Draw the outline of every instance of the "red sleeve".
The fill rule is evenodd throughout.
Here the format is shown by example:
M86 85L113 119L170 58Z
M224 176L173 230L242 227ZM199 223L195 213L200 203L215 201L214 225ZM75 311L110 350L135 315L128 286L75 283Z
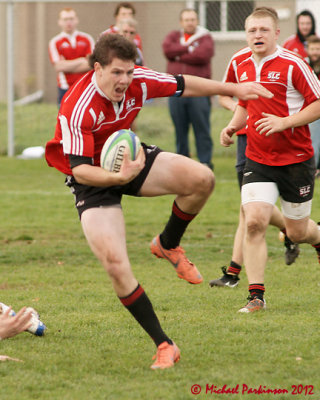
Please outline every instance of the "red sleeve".
M235 72L233 63L233 59L231 59L228 66L223 79L223 82L233 83L237 83L236 73Z
M58 117L63 143L63 150L64 154L70 154L80 156L90 157L94 157L94 140L92 131L92 127L93 121L88 109L84 112L83 116L73 112L69 113L68 110L64 111L63 108Z
M135 83L145 91L144 95L147 99L163 97L167 97L174 96L177 92L177 81L175 77L170 74L160 73L152 70L145 67L136 67L134 75Z
M320 83L317 77L308 64L303 60L302 60L294 66L292 77L292 82L294 87L301 93L305 100L306 105L311 103L320 98Z

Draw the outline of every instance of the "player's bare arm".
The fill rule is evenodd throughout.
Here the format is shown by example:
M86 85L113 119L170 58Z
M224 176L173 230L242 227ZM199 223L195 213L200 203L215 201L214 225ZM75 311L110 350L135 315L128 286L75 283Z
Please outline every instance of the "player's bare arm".
M143 149L141 148L137 157L133 162L130 158L129 153L125 151L123 160L120 171L116 173L108 171L100 167L87 164L82 164L72 168L72 172L75 179L78 183L85 185L100 187L106 187L119 185L123 185L129 182L135 178L140 172L143 168L145 164L145 155Z
M298 113L285 117L281 117L271 114L266 113L262 113L263 118L262 118L255 123L257 131L261 134L268 136L274 133L281 132L289 128L293 128L304 125L308 124L320 118L320 99L309 105Z
M235 142L232 140L232 135L244 127L245 127L247 118L247 112L245 108L238 105L232 118L227 127L226 127L221 131L220 138L220 144L225 147L228 147Z
M253 82L247 82L239 84L229 83L225 83L213 80L209 80L204 78L188 75L184 75L185 83L185 88L184 92L182 96L186 97L205 96L210 96L218 94L228 96L234 96L242 100L257 99L259 96L267 98L272 98L273 94L261 85L257 83Z
M224 96L220 95L219 98L219 103L220 105L228 110L232 111L234 113L236 109L238 103L233 97L229 96Z
M74 73L79 73L88 71L92 68L89 66L88 59L85 57L80 57L72 60L68 60L62 59L58 61L54 64L55 69L57 72Z

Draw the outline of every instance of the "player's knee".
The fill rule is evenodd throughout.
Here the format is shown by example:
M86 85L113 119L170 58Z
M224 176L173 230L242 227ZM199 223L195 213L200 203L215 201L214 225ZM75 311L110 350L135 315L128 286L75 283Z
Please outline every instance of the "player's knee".
M215 183L215 178L213 173L209 168L205 166L201 166L201 167L196 175L193 180L194 192L201 194L199 195L207 196L213 191Z
M122 275L123 275L123 266L124 262L122 258L117 254L113 252L109 252L108 254L104 254L101 258L102 263L104 267L104 268L111 279L114 280L118 281L120 280Z
M253 217L255 216L248 218L247 217L246 226L247 234L251 237L260 236L265 234L266 229L267 225L264 222L264 221L257 217Z
M306 237L307 233L307 229L301 228L297 228L293 230L287 229L286 230L286 234L292 242L296 243L300 243L305 242Z

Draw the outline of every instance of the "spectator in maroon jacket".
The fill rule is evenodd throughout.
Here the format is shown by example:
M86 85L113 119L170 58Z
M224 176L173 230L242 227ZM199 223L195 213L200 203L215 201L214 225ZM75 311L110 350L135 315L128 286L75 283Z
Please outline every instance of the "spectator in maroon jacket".
M196 11L192 9L183 9L180 14L180 21L181 29L170 32L163 41L163 51L168 61L167 68L167 72L174 75L181 74L187 74L207 78L211 78L211 59L214 54L214 43L210 33L208 30L198 25L198 16ZM190 157L188 138L188 133L190 124L192 125L196 141L197 154L200 162L212 168L213 142L211 136L210 118L211 104L210 97L193 97L185 98L171 97L169 100L169 106L171 117L175 127L177 153Z

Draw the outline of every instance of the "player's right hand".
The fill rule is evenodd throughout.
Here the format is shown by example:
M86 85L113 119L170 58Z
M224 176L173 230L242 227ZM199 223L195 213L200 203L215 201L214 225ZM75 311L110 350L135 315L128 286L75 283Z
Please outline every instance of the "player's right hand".
M271 98L274 96L273 93L266 89L265 87L258 83L254 82L245 82L236 85L236 94L235 94L239 99L246 100L258 99L259 96L266 98Z
M145 155L142 145L137 156L137 157L133 162L130 157L129 151L127 148L124 153L124 157L122 163L119 173L117 173L118 179L119 177L123 185L129 182L135 178L141 171L144 168L145 164Z
M234 139L233 141L232 136L236 131L236 130L234 126L227 126L221 131L220 138L220 144L225 147L229 147L230 145L234 143Z

